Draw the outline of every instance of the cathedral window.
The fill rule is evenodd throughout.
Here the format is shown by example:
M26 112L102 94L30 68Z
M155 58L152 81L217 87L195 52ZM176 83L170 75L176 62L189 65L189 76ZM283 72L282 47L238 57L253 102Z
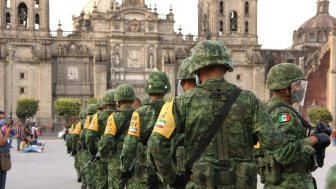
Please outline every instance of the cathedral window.
M78 74L78 67L76 66L69 66L68 69L68 80L77 80L79 79Z
M223 16L224 10L224 6L223 1L220 1L219 12L221 16Z
M244 9L245 15L245 16L249 16L249 3L247 2L246 1Z
M223 30L223 21L220 21L219 24L219 33L222 34Z
M10 8L11 2L11 0L5 0L6 2L6 8Z
M35 0L34 5L35 9L38 9L39 7L39 0Z
M239 81L241 80L241 75L239 74L236 75L236 80Z
M25 87L20 87L20 94L25 94L26 92L26 91Z
M20 79L25 79L25 74L26 73L22 72L20 74Z
M236 11L232 11L230 14L230 31L233 32L237 32L238 30L238 15Z
M8 29L10 26L10 13L6 13L6 25Z
M39 29L40 23L40 19L39 14L36 14L35 17L35 29Z
M26 4L22 3L20 3L18 7L18 15L19 19L17 20L19 20L19 24L24 25L26 28L27 24L27 19L28 13L27 9L28 11Z
M249 32L249 24L246 20L245 25L245 34L248 34Z

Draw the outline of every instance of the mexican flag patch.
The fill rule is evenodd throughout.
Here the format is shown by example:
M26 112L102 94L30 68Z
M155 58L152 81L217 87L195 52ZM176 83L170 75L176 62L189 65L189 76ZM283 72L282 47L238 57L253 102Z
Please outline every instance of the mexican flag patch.
M290 122L291 120L291 115L288 113L283 113L285 114L281 114L278 118L278 122L281 123L286 122Z

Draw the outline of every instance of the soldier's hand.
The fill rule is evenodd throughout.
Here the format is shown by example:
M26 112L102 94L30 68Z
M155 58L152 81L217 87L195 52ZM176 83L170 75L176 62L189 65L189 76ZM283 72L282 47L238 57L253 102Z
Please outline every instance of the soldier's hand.
M331 141L330 143L330 139L329 136L325 133L317 133L319 134L314 134L314 137L315 135L318 139L317 145L326 147L330 145Z

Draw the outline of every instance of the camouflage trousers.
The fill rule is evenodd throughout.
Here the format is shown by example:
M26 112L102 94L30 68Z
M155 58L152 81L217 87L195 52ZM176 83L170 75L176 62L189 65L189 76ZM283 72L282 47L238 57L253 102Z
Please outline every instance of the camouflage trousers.
M76 156L78 157L78 161L79 167L80 176L82 180L83 185L86 185L86 182L85 173L82 168L87 163L85 159L85 152L83 151L78 151Z
M80 171L80 160L78 159L80 159L78 154L74 156L74 166L76 170L77 176L79 178L81 178Z
M283 173L282 176L283 180L280 184L276 185L273 185L269 183L267 183L264 185L264 189L313 189L315 188L314 183L314 179L310 173Z
M96 177L96 165L93 163L88 163L91 157L91 156L88 150L84 150L82 153L82 162L81 171L83 174L86 185L89 188L87 189L91 189L94 188Z
M97 171L97 177L95 189L105 189L109 188L108 185L108 162L99 160L100 161L96 161L95 163Z
M120 168L120 161L115 160L117 159L112 159L114 160L108 162L108 188L111 189L119 189L119 181L121 173Z

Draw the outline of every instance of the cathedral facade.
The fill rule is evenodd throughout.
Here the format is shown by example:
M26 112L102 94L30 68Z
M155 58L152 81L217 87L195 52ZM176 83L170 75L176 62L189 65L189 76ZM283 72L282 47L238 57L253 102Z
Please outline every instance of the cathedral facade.
M172 7L168 7L165 15L159 14L155 8L148 7L143 0L125 0L120 4L113 0L92 0L86 5L78 16L73 16L73 29L71 33L63 31L60 23L57 31L50 31L49 24L49 0L5 0L0 2L0 87L0 109L6 112L12 112L15 118L16 100L24 95L39 99L39 110L36 115L36 119L43 125L50 125L56 116L53 103L59 97L79 98L83 109L87 106L90 97L102 97L107 89L114 88L120 84L127 83L134 86L137 96L141 98L145 98L144 83L147 75L154 70L161 70L168 74L172 87L169 97L176 95L177 89L176 73L182 60L189 56L195 44L202 40L211 39L223 41L228 48L234 63L234 72L226 74L226 79L240 87L254 92L263 101L269 100L270 92L266 89L265 82L266 75L271 66L281 62L291 62L299 64L305 71L311 83L318 83L312 78L319 78L321 73L325 78L325 87L320 88L327 94L324 98L307 95L308 105L323 105L328 107L335 115L336 107L334 87L335 83L334 69L335 53L333 32L334 20L328 13L329 0L317 0L317 11L322 15L299 28L293 35L293 45L290 49L282 50L272 50L262 49L258 43L257 26L257 0L198 0L198 36L184 35L180 31L174 31L174 15ZM329 19L329 26L314 28L316 21Z

